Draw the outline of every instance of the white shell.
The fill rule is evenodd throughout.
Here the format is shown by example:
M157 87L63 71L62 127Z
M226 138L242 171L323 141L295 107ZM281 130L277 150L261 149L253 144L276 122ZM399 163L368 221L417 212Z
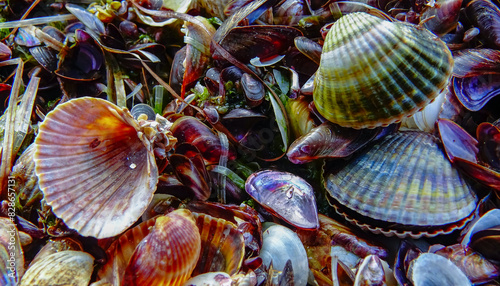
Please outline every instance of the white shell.
M264 263L268 268L272 262L273 269L280 271L283 270L287 261L291 260L292 264L295 286L306 286L309 272L308 258L304 246L296 233L284 226L272 223L264 223L263 226L264 231L262 236L263 242L260 255Z

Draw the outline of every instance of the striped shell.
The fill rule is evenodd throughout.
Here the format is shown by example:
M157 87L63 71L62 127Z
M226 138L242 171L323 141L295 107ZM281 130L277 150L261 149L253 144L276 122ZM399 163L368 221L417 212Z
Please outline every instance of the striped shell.
M162 285L179 286L184 284L191 276L191 274L196 265L200 255L201 245L201 240L199 230L190 211L185 209L178 209L164 216L158 217L152 230L137 246L124 273L122 285L132 285L149 286Z
M400 132L389 135L350 162L344 167L336 166L325 173L325 185L334 206L351 221L363 228L378 233L383 233L389 236L394 234L400 237L413 236L411 237L430 236L447 233L464 226L476 206L477 197L471 188L449 161L439 147L437 139L428 133L420 132Z
M345 127L360 128L370 128L391 124L411 115L421 109L437 96L441 90L445 88L451 75L453 62L451 53L445 44L428 30L411 24L390 22L365 13L352 13L340 18L332 27L326 37L319 68L315 76L313 95L314 103L320 114L330 121Z
M46 116L39 129L39 133L35 141L35 171L39 180L39 185L46 201L52 207L53 213L63 220L67 226L76 230L82 235L103 238L117 235L133 224L142 214L151 200L158 181L158 172L151 146L128 110L122 109L111 103L102 99L83 97L61 104Z

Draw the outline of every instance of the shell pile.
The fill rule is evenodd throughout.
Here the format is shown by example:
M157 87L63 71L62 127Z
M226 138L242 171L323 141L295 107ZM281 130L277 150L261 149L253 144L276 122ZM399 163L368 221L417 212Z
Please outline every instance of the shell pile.
M226 286L479 285L500 285L500 109L500 8L498 1L484 0L393 1L389 0L308 1L300 0L266 1L165 0L41 1L0 1L0 285L150 286Z

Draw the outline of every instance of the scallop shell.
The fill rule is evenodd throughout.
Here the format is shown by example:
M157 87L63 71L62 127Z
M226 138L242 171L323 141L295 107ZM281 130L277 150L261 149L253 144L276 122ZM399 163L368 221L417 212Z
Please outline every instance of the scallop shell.
M159 285L180 286L190 278L192 272L196 265L200 255L201 241L199 230L190 211L185 209L180 209L163 216L157 217L155 225L151 231L139 244L136 248L125 271L123 285L138 285L142 286L153 285Z
M242 264L245 253L245 247L243 233L238 230L236 225L226 220L220 218L216 218L205 214L193 214L197 225L199 229L202 243L200 258L192 274L194 276L202 273L222 271L232 275L238 272Z
M469 185L451 164L439 147L437 138L426 132L400 132L389 135L350 162L343 168L333 168L326 173L325 186L338 212L343 213L350 218L351 222L357 222L361 227L377 233L381 232L389 236L395 234L400 237L413 236L411 237L430 236L451 232L463 226L470 218L476 206L477 197Z
M445 88L452 73L453 58L446 44L426 29L407 23L393 23L362 12L346 14L335 22L326 37L319 68L314 81L313 99L320 114L330 121L345 127L363 128L388 125L410 116L425 106Z
M79 251L67 250L49 255L41 259L29 267L20 282L20 286L38 285L39 286L63 285L80 286L85 286L89 284L92 275L94 258L87 253Z
M99 269L98 276L103 282L107 282L113 285L122 285L123 278L125 270L137 246L150 232L156 221L156 217L147 220L123 233L119 238L112 243L106 251L107 260L105 264Z
M126 109L122 109L107 101L101 99L85 97L71 100L60 105L48 114L40 126L39 133L35 141L35 171L39 179L39 184L46 201L52 208L53 212L65 222L67 226L76 230L82 235L102 238L115 236L131 226L142 214L151 200L158 181L158 171L152 149L137 123Z

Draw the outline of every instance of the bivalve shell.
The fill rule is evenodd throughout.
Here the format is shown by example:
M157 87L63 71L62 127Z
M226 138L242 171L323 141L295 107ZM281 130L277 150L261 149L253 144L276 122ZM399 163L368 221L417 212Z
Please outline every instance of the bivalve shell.
M426 29L407 23L393 23L365 13L358 12L345 15L335 22L326 37L319 68L315 76L313 96L316 107L321 115L330 121L345 127L360 128L370 128L391 124L411 115L421 109L437 96L441 90L445 88L452 73L453 58L446 44Z
M419 255L417 259L413 260L410 264L408 272L408 277L412 282L414 286L435 285L453 285L458 286L473 285L470 281L458 267L449 260L439 255L430 253L424 253Z
M123 285L127 285L154 286L159 285L180 286L190 278L200 256L201 242L200 234L193 217L190 211L185 209L179 209L168 214L157 218L155 225L151 231L138 245L135 250L125 271Z
M325 185L332 203L338 211L363 228L379 233L404 237L434 236L439 234L448 233L463 226L469 220L476 206L477 198L470 186L452 165L438 146L438 139L429 133L421 132L400 132L389 135L355 158L344 167L336 166L326 170Z
M82 235L102 238L115 236L131 226L142 214L151 200L158 181L158 172L151 146L128 110L122 109L111 103L101 99L85 97L71 100L58 106L48 114L40 126L39 133L35 141L35 171L39 179L39 185L47 202L52 208L54 214L61 218L67 226L76 230Z
M49 255L41 259L29 267L20 282L20 286L29 286L33 285L44 286L58 285L85 286L89 284L92 275L94 258L87 253L79 251L67 250Z

